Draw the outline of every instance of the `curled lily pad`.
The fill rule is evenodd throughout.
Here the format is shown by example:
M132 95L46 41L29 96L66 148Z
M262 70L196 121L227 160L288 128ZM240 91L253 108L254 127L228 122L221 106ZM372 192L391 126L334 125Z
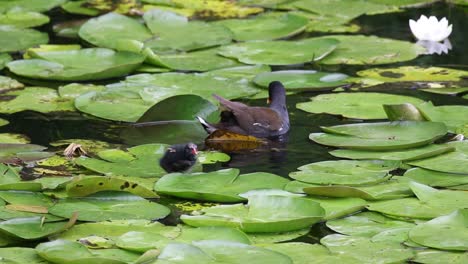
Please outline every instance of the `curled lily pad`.
M0 26L0 52L11 52L23 50L40 44L44 44L48 42L48 34L44 33L31 29L23 29L10 26Z
M455 147L455 151L450 152L442 154L437 156L431 157L424 159L413 161L408 162L408 164L419 167L431 170L442 172L464 174L468 174L468 141L460 141L456 142L452 142L445 144L451 147Z
M311 98L311 102L298 103L296 107L307 112L314 113L325 113L339 115L349 118L364 119L385 119L387 116L382 106L385 104L402 104L406 103L419 104L424 102L417 98L413 97L398 95L379 93L334 93L332 94L322 94Z
M273 81L280 81L284 85L287 90L298 91L308 91L312 90L315 91L328 90L347 84L346 79L348 77L346 74L321 72L301 70L291 70L285 71L266 72L258 74L253 81L258 85L264 87L268 87L269 83Z
M241 62L249 64L285 65L305 63L309 62L318 61L322 59L332 52L340 42L332 38L310 38L297 41L265 41L240 43L222 47L218 53L224 56L237 59ZM283 52L286 50L291 51L287 53Z
M321 127L326 133L313 133L309 135L310 139L320 144L338 147L363 150L394 150L421 146L426 145L441 137L447 133L447 128L443 123L433 122L404 121L398 122L362 123L355 124L332 126L334 127Z
M289 176L294 179L308 183L324 185L332 185L330 184L354 186L378 183L387 180L389 177L389 171L398 168L399 164L398 162L366 161L337 160L339 161L326 161L313 163L302 166L298 168L299 171L290 173Z
M117 52L109 49L99 48L91 48L87 49L62 51L37 52L33 52L34 58L29 60L18 60L7 64L7 67L16 74L31 78L70 81L96 80L122 76L131 72L144 61L144 56L135 53L124 51Z
M425 52L424 48L416 44L404 41L382 38L374 36L350 35L329 35L331 36L321 37L317 39L327 39L332 38L338 40L340 43L336 50L330 55L324 58L320 63L327 64L349 64L353 65L372 64L382 64L398 62L411 60L415 58L419 55Z
M409 235L410 239L415 242L424 246L446 250L459 250L466 251L468 248L468 231L466 227L468 222L468 209L459 209L448 215L437 217L425 223L420 224L410 230Z
M157 181L155 185L155 190L159 193L185 198L200 200L220 202L237 202L247 200L237 195L253 189L283 189L288 180L273 174L259 172L239 175L239 170L235 169L227 169L208 173L201 173L187 174L175 173L166 175Z
M304 17L296 15L295 14L270 12L259 15L250 19L239 19L223 20L218 23L227 27L234 33L234 39L238 41L267 40L271 40L290 37L303 31L308 23L308 19Z
M280 232L296 230L308 227L320 220L325 214L324 209L317 203L306 198L288 196L266 195L255 195L248 198L248 204L223 205L202 209L202 215L182 215L181 220L185 223L194 226L222 226L235 227L239 228L245 232Z
M364 70L357 72L358 76L375 79L380 81L389 82L419 81L423 82L452 81L460 81L464 77L468 76L468 72L466 71L447 68L437 67L431 67L405 66L395 68L375 68Z
M441 172L419 168L413 168L406 171L403 177L407 177L417 182L434 187L448 187L466 184L468 184L468 179L467 174L460 174Z

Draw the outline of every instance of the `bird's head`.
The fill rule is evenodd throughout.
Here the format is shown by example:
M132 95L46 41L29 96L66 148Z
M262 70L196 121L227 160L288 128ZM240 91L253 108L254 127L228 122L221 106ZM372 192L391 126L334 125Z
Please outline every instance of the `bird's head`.
M185 147L185 155L190 158L190 159L195 160L196 156L198 153L197 149L197 145L193 143L187 143Z

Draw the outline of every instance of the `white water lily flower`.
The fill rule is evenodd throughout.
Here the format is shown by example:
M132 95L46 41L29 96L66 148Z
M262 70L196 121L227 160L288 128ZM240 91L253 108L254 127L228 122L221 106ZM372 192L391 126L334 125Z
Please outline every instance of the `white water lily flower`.
M421 17L416 21L410 19L409 22L410 28L414 36L419 40L423 40L439 42L447 38L451 34L452 30L452 24L448 26L448 20L444 17L439 22L435 16L430 16L428 19L425 15L421 15Z

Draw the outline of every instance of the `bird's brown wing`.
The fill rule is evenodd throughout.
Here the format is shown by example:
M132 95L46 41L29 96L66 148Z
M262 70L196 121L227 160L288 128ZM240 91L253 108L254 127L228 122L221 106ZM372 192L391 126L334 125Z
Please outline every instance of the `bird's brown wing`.
M222 97L215 94L213 94L213 97L220 102L220 103L224 108L233 112L235 111L239 111L244 108L246 108L250 107L244 104L243 103L230 101Z

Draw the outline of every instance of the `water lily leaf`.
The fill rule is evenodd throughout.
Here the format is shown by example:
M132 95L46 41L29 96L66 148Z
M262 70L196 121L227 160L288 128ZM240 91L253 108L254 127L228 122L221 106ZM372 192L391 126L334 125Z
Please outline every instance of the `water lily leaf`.
M290 173L289 176L294 179L308 183L324 185L345 185L354 186L374 184L387 180L389 177L389 172L399 167L399 162L366 161L338 160L326 161L313 163L302 166L298 168L299 171Z
M8 114L29 110L44 113L68 111L68 112L75 111L72 101L68 99L60 98L56 90L54 89L39 87L29 87L22 90L15 90L5 93L7 100L0 100L0 112Z
M101 12L111 12L111 11L123 14L127 13L131 14L132 10L136 10L141 7L141 5L140 1L134 0L117 1L117 2L110 0L87 0L89 1L85 1L82 5L83 7L92 9L97 10Z
M464 204L468 198L468 193L463 191L441 190L435 189L423 184L415 182L411 182L410 185L411 188L420 201L426 204L435 208L440 208L439 213L443 214L445 212L449 213L455 210L465 208Z
M417 219L431 219L441 215L441 208L437 208L422 202L415 198L405 198L399 199L372 202L367 206L368 210L372 211L379 212L386 215L404 220Z
M14 144L29 143L30 141L30 140L26 135L10 133L0 133L0 143L10 143Z
M197 161L200 162L202 164L213 164L217 162L226 162L230 160L230 156L227 154L221 152L213 151L200 151L198 152Z
M0 163L0 190L16 190L33 191L37 191L41 190L42 185L39 183L30 182L26 181L22 181L22 180L19 174L19 169L15 168ZM0 162L7 162L8 157L3 156L3 154L0 150Z
M247 200L237 195L255 189L283 189L288 180L282 177L273 174L260 172L239 175L239 170L235 169L227 169L208 173L201 173L185 174L177 173L167 174L157 181L154 188L159 193L185 198L205 201L224 202L237 202Z
M37 12L44 12L49 10L65 2L65 0L38 0L33 2L26 0L10 0L8 1L1 1L0 4L0 13L3 13L10 10L17 10Z
M424 246L446 250L459 250L466 251L468 248L468 231L466 227L468 222L468 209L459 209L448 215L437 217L425 223L420 224L410 230L409 235L410 239L415 242Z
M448 187L466 184L468 184L468 179L467 174L460 174L441 172L419 168L413 168L405 172L404 177L407 177L417 182L427 185L435 187Z
M450 152L420 160L407 162L408 164L419 167L431 170L442 172L464 174L468 174L468 141L458 141L445 144L451 147L455 147L455 151Z
M376 200L393 199L403 197L411 196L411 191L408 185L407 179L393 179L376 185L370 186L359 186L355 187L347 186L319 186L313 185L309 187L301 186L304 192L308 194L313 195L332 197L353 197L360 198L368 200Z
M29 191L0 191L0 198L4 200L11 205L24 205L40 207L49 208L53 203L53 201L42 193Z
M248 199L248 205L239 204L231 205L224 205L207 208L201 210L204 215L181 215L181 221L192 226L221 226L236 227L245 232L280 232L296 230L308 227L320 220L325 214L324 209L317 203L302 197L281 196L273 195L254 195Z
M388 230L404 228L411 228L416 225L413 223L392 219L378 213L372 212L363 212L358 214L352 215L345 218L337 219L326 222L327 227L339 233L346 235L353 236L372 237L377 234L384 231Z
M31 240L42 238L53 234L58 233L73 226L76 219L72 218L67 222L49 222L43 223L42 217L36 216L38 217L20 218L16 218L0 222L0 230L10 235L24 239Z
M261 244L270 243L277 243L292 240L303 236L310 232L310 228L304 228L306 229L302 229L293 231L277 233L251 233L247 234L253 244L257 244L257 245Z
M121 195L103 199L90 197L84 198L71 198L60 200L48 210L51 214L67 218L71 217L73 213L78 212L78 220L83 221L102 221L115 220L138 219L155 220L166 217L170 213L170 209L162 205L144 200L138 196L127 196Z
M0 219L5 220L15 219L18 218L22 218L41 217L41 219L44 219L44 222L55 222L64 220L64 218L55 216L47 213L48 211L46 207L37 206L19 205L10 205L12 204L0 207ZM39 211L46 212L41 214ZM39 212L31 212L35 210ZM29 211L23 211L27 209Z
M18 28L10 26L0 26L0 52L13 52L23 50L41 44L46 44L48 41L48 34L44 33L31 29L26 29Z
M236 41L271 40L290 37L303 31L308 22L307 18L294 14L275 12L271 12L269 13L264 13L250 19L240 19L222 20L216 23L218 23L225 26L231 30L234 34L234 38Z
M18 60L7 64L7 67L16 74L30 78L69 81L97 80L123 76L131 72L144 61L144 56L135 53L123 51L117 52L109 49L99 48L91 48L87 49L60 51L38 52L32 52L35 58L28 60Z
M96 16L100 14L101 13L99 10L92 8L82 6L89 1L87 0L79 0L77 1L68 1L61 5L62 9L69 13L76 14L92 16Z
M424 101L414 97L380 93L335 93L331 94L322 94L311 98L311 102L305 102L296 104L296 107L304 111L312 113L325 113L339 115L349 118L364 119L386 119L387 115L382 106L386 104L402 104L406 103L417 104L423 103Z
M4 93L10 90L19 89L25 88L24 87L24 85L16 80L5 76L0 76L0 92ZM4 53L6 54L0 54L0 61L1 59L2 61L1 57L4 55L6 55L9 59L8 61L12 60L11 59L8 54ZM0 64L1 66L1 62Z
M426 103L424 104L417 105L418 110L420 111L427 120L435 122L444 122L449 130L450 132L455 132L457 128L462 127L468 123L466 116L468 116L468 106L458 105L433 106L432 103Z
M18 28L26 28L39 26L45 24L49 22L49 18L45 15L35 12L28 12L16 10L12 10L0 15L0 24L14 26Z
M308 198L319 203L321 207L325 209L325 215L324 220L329 220L339 218L353 213L361 210L368 204L365 200L358 198L351 198L353 197L344 198L312 197Z
M341 158L358 159L369 159L392 160L397 160L406 161L417 160L432 157L441 154L453 151L456 148L443 144L431 144L426 146L408 149L401 150L387 151L373 151L365 150L343 149L334 150L329 152L332 156Z
M362 150L394 150L422 146L432 142L446 134L447 129L443 123L433 122L405 121L397 122L363 123L336 126L330 127L321 127L326 133L310 133L309 138L317 143L331 146Z
M66 187L67 193L70 197L84 197L90 194L102 191L126 191L145 198L159 198L152 190L147 188L144 184L140 184L141 178L130 177L120 178L113 177L95 176L78 176L73 179Z
M53 153L47 152L43 152L41 151L47 148L39 145L29 144L8 144L0 143L0 162L5 163L10 163L15 164L19 162L29 162L44 159L53 155Z
M12 60L11 56L7 53L0 53L0 70L4 68L6 64ZM3 87L3 80L1 80L8 77L0 76L0 84L1 82ZM2 87L0 90L1 90L4 88Z
M322 59L332 52L340 42L332 38L310 38L297 41L265 41L240 43L221 47L219 53L224 56L238 59L240 62L248 64L286 65L304 63L318 61ZM292 51L286 55L285 50Z
M315 91L328 90L347 84L345 80L348 76L344 74L311 71L305 70L291 70L287 71L283 71L267 72L261 73L254 78L254 83L263 87L268 87L269 83L273 81L280 81L284 85L287 90L298 91L307 91L311 90Z
M420 90L425 92L439 94L451 95L455 95L467 92L468 91L468 87L432 87L428 89L422 89Z
M340 43L335 51L330 55L321 60L320 63L327 64L340 64L355 65L382 64L398 62L411 60L415 58L419 55L425 53L425 48L410 42L376 37L374 36L350 35L332 35L315 39L320 40L333 38L339 41Z
M358 259L362 263L374 263L378 262L387 263L394 263L403 262L413 257L415 253L410 249L406 248L398 242L388 241L375 242L370 240L370 238L350 236L335 234L333 235L329 235L321 239L320 242L325 246L333 253L344 256L349 256Z
M36 248L37 254L48 261L55 263L73 264L84 263L108 263L123 264L135 261L140 256L138 254L119 249L102 249L96 250L88 249L80 243L63 240L56 240L54 241L41 243Z
M459 81L468 75L467 71L438 67L431 67L407 66L404 66L396 68L375 68L359 71L357 73L358 76L375 79L380 81L389 82L419 81L424 82L432 82L441 81L445 82L454 81Z
M10 124L9 123L9 121L4 119L0 118L0 127L3 126Z
M4 263L18 264L22 263L39 264L43 264L47 263L41 258L39 256L34 249L30 248L22 247L10 247L6 248L0 248L0 257Z
M434 264L441 263L462 264L468 262L468 255L466 252L446 251L435 250L429 249L417 251L416 256L412 261L417 263Z
M356 24L351 24L350 22L351 20L345 17L341 17L332 15L327 15L312 13L305 11L298 10L291 13L295 14L300 15L305 17L309 19L309 22L306 27L305 32L317 32L334 33L357 32L360 30L360 26Z
M104 160L84 157L81 157L75 160L76 163L89 169L106 175L115 175L139 177L157 177L165 174L165 172L159 165L157 161L163 156L166 145L160 144L146 144L127 149L129 155L135 158L131 160L122 160L122 151L117 149L109 150L102 153L105 155ZM97 154L100 155L101 151Z

